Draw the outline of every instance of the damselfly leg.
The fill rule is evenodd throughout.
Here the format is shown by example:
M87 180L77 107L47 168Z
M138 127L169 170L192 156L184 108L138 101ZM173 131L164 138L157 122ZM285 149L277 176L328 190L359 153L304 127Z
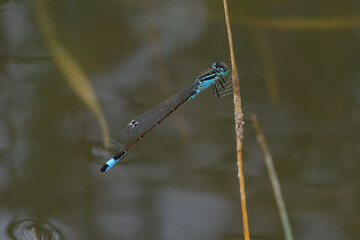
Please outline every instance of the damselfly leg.
M231 94L232 93L232 89L231 87L233 86L233 82L231 81L231 77L227 77L229 78L226 80L222 77L224 76L220 76L218 80L213 83L213 90L214 96L216 96L220 98L224 97ZM221 86L223 90L219 90L220 88Z

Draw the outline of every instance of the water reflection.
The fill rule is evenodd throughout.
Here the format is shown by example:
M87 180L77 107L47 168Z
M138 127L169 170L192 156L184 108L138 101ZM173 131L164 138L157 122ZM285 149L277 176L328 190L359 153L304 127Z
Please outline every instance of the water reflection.
M159 57L164 59L163 64L166 64L166 59L173 54L179 52L194 41L202 34L206 27L205 22L206 18L205 11L205 1L186 1L172 0L170 1L154 1L147 4L151 4L151 8L146 8L146 5L142 8L134 8L130 5L125 7L130 9L126 15L125 20L129 26L129 30L134 32L134 36L139 39L144 39L140 45L136 46L132 53L127 56L125 61L118 66L114 75L121 76L122 79L131 79L131 81L126 81L122 82L122 87L126 87L130 89L142 82L150 74L156 74L151 72L151 66Z
M147 137L127 157L133 161L123 162L105 176L98 175L98 167L122 146L115 141L109 151L100 148L101 134L96 119L71 91L50 58L52 54L45 46L35 19L31 1L4 1L1 10L0 45L0 217L12 238L33 238L32 226L40 234L36 236L72 239L220 239L230 233L241 233L241 217L236 169L231 98L215 99L209 91L182 108ZM268 18L284 14L305 17L303 9L314 9L322 13L344 11L347 4L328 3L326 8L298 1L261 5L231 1L230 17L234 20L233 33L238 59L245 116L255 111L261 120L279 175L291 222L294 226L295 238L311 238L315 230L317 239L358 239L359 199L358 171L359 167L359 76L357 64L359 29L346 29L334 32L329 28L324 32L284 29L273 30L269 25L265 33L259 26L255 29L240 20L245 16ZM122 143L121 132L129 121L183 87L193 82L197 75L216 59L228 62L228 51L221 3L214 1L171 1L79 1L49 1L49 11L60 39L82 66L94 86L108 123L112 138ZM281 239L283 234L263 163L263 158L257 145L251 125L246 124L244 138L245 171L251 236L262 236L266 239ZM277 106L270 99L263 75L276 79L277 92L272 96ZM12 220L13 216L22 216L25 211L29 217ZM348 1L353 6L359 5L353 1ZM357 6L350 10L355 14ZM256 46L265 42L266 46Z
M2 11L6 10L7 5L12 1L10 0L1 0L0 3L0 11Z
M8 236L14 240L35 240L33 239L42 240L59 240L66 239L62 235L59 229L57 229L54 225L49 222L36 219L24 219L22 220L15 220L10 223L7 229Z
M114 155L123 149L125 145L113 139L110 139L109 144L109 148L106 149L102 146L104 145L100 142L94 143L93 147L92 148L92 153L94 157L91 158L93 161L99 164L103 163L105 161L104 160L112 158ZM98 161L96 160L95 159L95 158L99 160Z

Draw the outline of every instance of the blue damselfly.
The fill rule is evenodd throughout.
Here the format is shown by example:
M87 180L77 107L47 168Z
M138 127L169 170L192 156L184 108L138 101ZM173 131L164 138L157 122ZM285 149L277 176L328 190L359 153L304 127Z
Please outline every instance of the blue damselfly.
M172 113L183 104L189 100L193 99L196 95L211 85L213 88L214 95L220 97L227 95L231 91L227 82L225 81L224 76L228 74L227 66L224 63L216 62L212 64L212 69L204 74L203 74L196 79L195 83L183 89L162 103L130 121L127 127L127 129L131 135L136 136L136 139L116 155L108 161L101 167L100 172L103 173L107 171L117 162L135 145L145 136L150 132ZM221 92L219 91L219 87L225 89Z

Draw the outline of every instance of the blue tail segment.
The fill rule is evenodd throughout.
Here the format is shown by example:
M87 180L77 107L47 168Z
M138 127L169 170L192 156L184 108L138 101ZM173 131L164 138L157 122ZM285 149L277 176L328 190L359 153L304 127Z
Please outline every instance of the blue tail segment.
M104 173L105 172L113 166L117 161L113 158L110 159L110 160L106 162L107 163L103 165L100 170L100 173Z
M115 163L119 161L119 159L127 152L124 150L122 151L118 154L109 160L103 165L99 171L103 174L104 173L110 169L111 167L115 165Z

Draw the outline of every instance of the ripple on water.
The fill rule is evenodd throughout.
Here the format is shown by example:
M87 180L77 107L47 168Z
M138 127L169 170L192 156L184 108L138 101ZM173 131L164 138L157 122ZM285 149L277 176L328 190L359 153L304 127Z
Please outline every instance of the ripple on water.
M35 219L25 219L23 220L17 220L10 223L7 230L9 236L12 239L27 240L27 239L31 240L35 239L34 234L36 234L36 240L57 240L64 239L59 229L47 221L43 221Z

